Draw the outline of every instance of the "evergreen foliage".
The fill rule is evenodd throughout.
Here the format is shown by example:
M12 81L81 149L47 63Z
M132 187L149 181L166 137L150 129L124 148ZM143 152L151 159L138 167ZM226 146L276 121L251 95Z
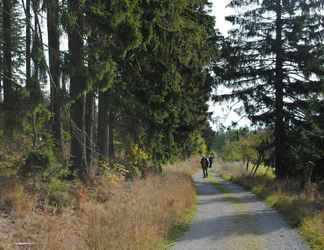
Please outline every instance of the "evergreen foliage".
M208 102L214 81L210 73L210 63L217 57L217 40L214 18L208 11L211 6L207 0L169 0L165 1L137 0L87 1L27 0L20 2L5 0L1 5L2 11L7 3L15 5L9 6L12 14L3 19L1 10L1 38L8 39L1 43L1 60L11 60L13 64L1 63L0 71L21 78L22 82L11 81L27 94L17 96L17 100L5 105L7 97L4 101L4 106L12 108L15 103L19 111L26 113L21 120L13 119L23 125L19 133L23 133L29 140L30 153L26 155L26 162L20 172L30 171L30 175L39 175L31 170L44 164L44 171L53 167L70 165L70 178L79 177L84 180L90 175L101 173L99 166L109 166L113 168L123 166L130 177L138 173L144 175L148 168L158 172L162 164L176 159L181 156L187 157L194 153L207 150L206 142L208 125ZM15 11L19 11L21 19L13 18ZM10 25L2 25L5 20ZM6 79L1 75L1 83ZM67 43L68 51L63 50ZM43 34L47 34L46 40ZM48 57L44 54L48 51Z
M311 103L318 102L322 99L323 51L323 1L290 1L286 0L240 1L232 0L229 6L235 9L235 14L226 18L234 25L228 38L223 41L223 65L215 67L216 74L220 75L222 83L233 90L231 94L215 97L217 99L238 98L243 101L246 113L254 124L265 126L273 131L273 136L268 146L274 149L272 164L275 168L277 177L282 178L298 175L298 166L304 166L308 160L300 158L300 150L309 150L310 145L301 138L306 138L307 130L313 130L310 116L314 115ZM318 157L322 158L323 154L318 154L313 151Z

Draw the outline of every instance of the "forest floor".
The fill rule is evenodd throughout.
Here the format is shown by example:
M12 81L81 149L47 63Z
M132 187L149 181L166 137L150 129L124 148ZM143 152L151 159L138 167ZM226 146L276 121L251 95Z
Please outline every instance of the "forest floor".
M226 181L211 173L209 179L203 179L200 172L194 176L194 181L197 188L197 211L190 228L176 243L172 250L210 250L214 249L225 250L259 250L263 249L272 250L300 250L309 249L295 230L291 229L281 216L276 211L257 199L255 195L250 192L246 191L238 185Z

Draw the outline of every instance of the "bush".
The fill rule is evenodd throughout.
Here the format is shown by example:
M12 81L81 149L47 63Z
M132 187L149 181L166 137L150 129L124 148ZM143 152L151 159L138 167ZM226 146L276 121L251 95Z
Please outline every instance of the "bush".
M30 192L38 192L40 195L39 199L49 205L56 208L61 208L66 206L71 203L71 198L68 191L69 191L70 185L63 179L69 175L68 167L63 165L56 159L55 155L51 149L47 148L43 150L35 150L28 153L25 160L24 164L20 167L18 171L18 175L28 188Z
M70 187L68 183L58 179L51 179L49 185L48 183L47 193L48 201L49 205L53 206L57 208L61 208L66 206L70 204L71 202L71 198L68 192Z
M38 178L44 182L49 182L53 178L57 178L59 179L68 176L69 172L68 167L58 162L53 151L50 149L45 149L43 150L36 150L29 152L27 156L24 164L20 167L18 172L18 176L25 178Z

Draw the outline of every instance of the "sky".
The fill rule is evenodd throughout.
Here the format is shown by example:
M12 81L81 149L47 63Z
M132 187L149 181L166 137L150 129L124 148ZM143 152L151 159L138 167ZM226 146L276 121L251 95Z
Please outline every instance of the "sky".
M231 27L231 25L229 22L225 21L225 16L227 16L231 14L232 13L231 8L226 8L226 5L231 1L229 0L211 0L211 1L213 4L212 13L216 18L216 26L224 36Z
M227 127L231 125L233 122L237 122L239 127L249 126L250 124L249 120L243 116L243 112L241 110L242 104L237 102L219 103L214 103L210 101L208 106L210 107L209 111L213 113L212 118L215 121L211 123L213 130L218 130L219 126L223 125ZM216 17L216 27L225 37L228 31L231 27L231 24L225 20L225 17L233 13L231 8L226 8L226 6L231 0L210 0L213 4L211 14ZM230 93L230 90L223 87L217 87L219 88L213 91L218 94Z

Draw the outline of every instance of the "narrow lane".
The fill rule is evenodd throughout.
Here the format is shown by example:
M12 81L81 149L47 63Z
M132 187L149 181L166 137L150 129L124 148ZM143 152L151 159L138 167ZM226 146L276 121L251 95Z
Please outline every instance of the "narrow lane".
M296 231L290 228L280 215L274 210L268 207L251 193L232 183L227 182L216 176L211 177L216 183L216 186L202 177L200 172L194 176L194 180L197 187L197 212L190 228L176 243L171 250L271 250L307 250L309 249L301 239Z

